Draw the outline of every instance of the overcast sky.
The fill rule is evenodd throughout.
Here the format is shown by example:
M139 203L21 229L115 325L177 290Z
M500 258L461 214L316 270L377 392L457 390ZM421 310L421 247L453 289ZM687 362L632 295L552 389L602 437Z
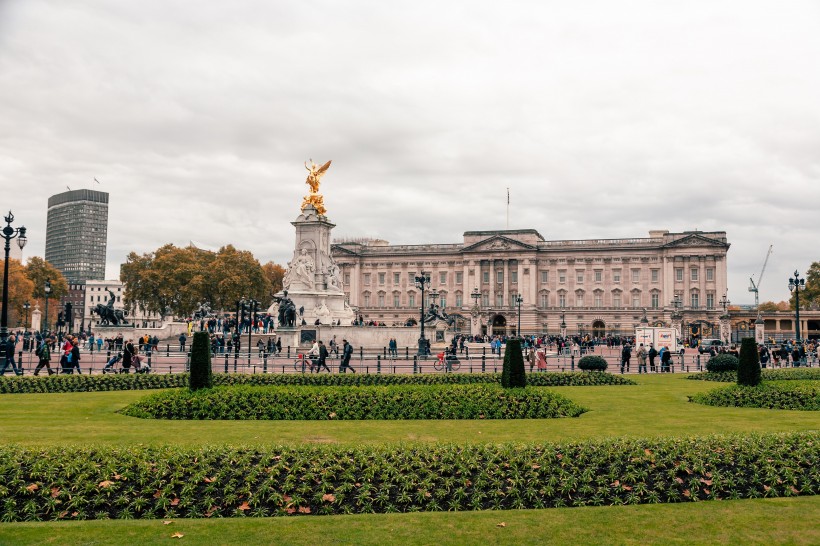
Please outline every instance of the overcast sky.
M820 3L813 1L483 2L248 1L0 0L0 180L3 202L30 231L26 255L44 255L47 198L66 189L92 188L110 192L107 277L116 277L128 251L147 252L167 243L215 248L230 243L253 252L261 262L289 260L295 239L292 225L306 190L304 160L333 161L321 188L336 237L372 236L398 244L461 242L463 231L506 228L506 187L511 193L509 228L535 228L547 239L646 237L650 229L727 231L729 242L729 299L749 304L748 277L759 274L769 243L775 248L761 287L761 301L786 299L788 275L819 259L820 169Z

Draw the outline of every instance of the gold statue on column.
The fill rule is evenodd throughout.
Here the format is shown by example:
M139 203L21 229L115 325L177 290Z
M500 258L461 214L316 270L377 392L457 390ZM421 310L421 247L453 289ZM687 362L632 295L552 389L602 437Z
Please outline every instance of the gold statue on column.
M304 197L301 207L301 211L309 204L314 207L319 215L325 215L326 211L323 202L323 196L318 193L321 179L331 164L330 160L320 167L310 159L310 167L305 161L305 167L309 174L306 181L310 188L310 193Z

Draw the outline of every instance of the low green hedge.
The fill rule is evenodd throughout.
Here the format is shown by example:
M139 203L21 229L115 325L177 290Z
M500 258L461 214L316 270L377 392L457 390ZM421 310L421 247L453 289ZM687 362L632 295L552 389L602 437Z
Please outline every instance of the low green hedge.
M761 370L763 380L773 381L776 380L820 380L820 368L783 368L781 369L765 368ZM686 379L725 382L737 382L737 372L723 372L719 373L705 372L688 375Z
M165 391L148 396L124 408L121 412L132 417L164 419L199 420L390 420L417 419L523 419L575 417L587 411L562 395L542 388L518 389L502 389L495 385L418 385L414 386L312 387L261 387L245 386L223 387L198 391L181 390Z
M229 385L310 385L325 386L400 385L423 384L477 384L500 383L500 373L453 374L358 374L213 374L214 386ZM188 374L113 374L109 375L59 375L40 377L0 377L0 394L29 393L84 392L176 388L188 386ZM549 372L528 374L528 384L538 386L636 385L635 381L607 373Z
M596 355L588 355L579 359L578 364L578 368L585 371L593 371L602 372L606 370L608 366L607 361L603 357Z
M707 371L717 373L730 371L735 372L737 371L739 362L736 356L729 354L717 354L709 359L706 364Z
M690 397L691 401L712 406L733 407L744 407L815 411L820 409L820 384L816 381L791 381L787 383L762 383L756 386L747 386L735 385L724 387Z
M370 446L354 447L308 445L259 449L244 447L69 447L33 448L0 445L0 521L175 518L306 515L497 509L529 509L550 507L660 503L820 494L820 469L817 464L820 432L668 439L619 439L570 443Z

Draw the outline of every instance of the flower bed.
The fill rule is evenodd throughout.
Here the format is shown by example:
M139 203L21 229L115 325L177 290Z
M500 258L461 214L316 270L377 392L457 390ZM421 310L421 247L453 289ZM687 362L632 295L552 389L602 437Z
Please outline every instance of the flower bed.
M333 385L346 386L379 385L447 384L481 384L500 383L500 373L470 374L358 374L213 374L214 386L227 385ZM0 394L27 393L86 392L175 388L188 386L188 374L120 374L114 375L60 375L41 377L0 377ZM527 374L527 383L532 386L581 386L604 385L635 385L634 381L623 377L606 373L550 372Z
M16 446L0 446L0 521L62 520L303 515L456 510L509 509L678 502L819 494L820 474L817 464L819 432L801 433L646 440L630 439L553 444L511 444L338 447L334 446L302 446L265 449L222 447L183 448L134 446L30 449Z
M766 368L761 370L762 378L765 381L788 380L820 380L820 368L790 368L776 369ZM737 371L719 373L707 372L698 373L687 376L687 379L723 382L737 382Z
M753 387L734 385L724 387L690 397L691 401L707 405L729 407L743 407L815 411L820 409L820 384L816 381L791 381L787 382L763 383Z
M575 417L587 411L564 396L542 388L504 389L494 385L418 385L414 386L310 387L263 387L243 386L223 387L192 392L186 389L160 392L146 397L124 408L121 412L129 416L143 418L195 420L351 420L456 419L509 419Z

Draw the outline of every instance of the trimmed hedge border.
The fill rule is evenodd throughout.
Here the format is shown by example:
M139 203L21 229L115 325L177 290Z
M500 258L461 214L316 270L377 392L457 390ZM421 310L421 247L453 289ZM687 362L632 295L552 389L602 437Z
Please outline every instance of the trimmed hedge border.
M706 405L726 407L738 407L816 411L820 410L820 383L812 380L791 385L787 384L762 383L755 386L734 385L691 396L690 401Z
M0 447L0 522L23 521L151 518L254 517L455 510L516 509L575 506L639 504L820 494L820 432L782 434L714 436L683 439L622 439L568 443L395 446L312 446L276 447L263 450L246 447L58 447L41 449L9 446Z
M326 386L401 385L424 384L477 384L500 383L501 373L449 374L356 374L213 374L213 386L236 385L305 385ZM0 394L85 392L177 388L188 386L188 373L175 374L60 375L41 377L0 377ZM635 381L616 375L597 372L586 373L578 372L547 372L527 374L528 384L532 386L586 386L609 385L636 385Z
M124 408L121 413L134 417L150 419L191 420L408 420L431 419L538 419L568 417L577 417L588 410L559 394L543 388L517 389L504 389L494 385L430 385L339 387L270 386L258 387L245 385L192 391L186 390L163 391L143 398Z
M820 368L793 368L775 369L767 368L761 370L761 376L763 380L773 381L788 380L820 380ZM685 379L724 382L737 382L737 372L722 372L718 373L708 372L702 372L687 376Z

